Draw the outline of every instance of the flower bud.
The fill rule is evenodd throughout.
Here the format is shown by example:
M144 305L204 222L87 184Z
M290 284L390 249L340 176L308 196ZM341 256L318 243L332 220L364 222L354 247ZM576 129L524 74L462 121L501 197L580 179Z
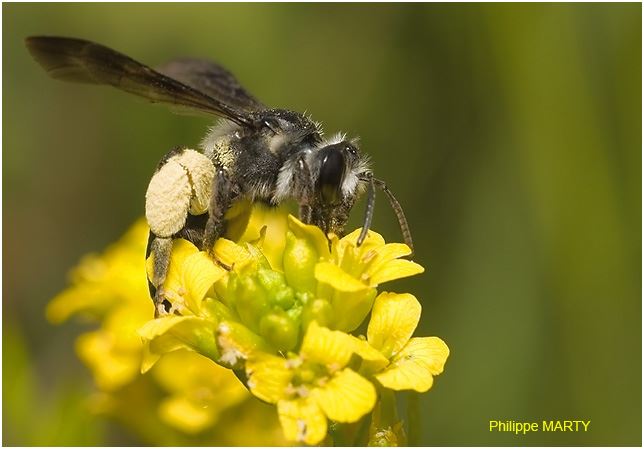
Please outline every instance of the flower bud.
M279 351L286 351L294 349L298 341L299 327L298 323L293 320L284 312L273 312L266 315L260 320L259 332L273 347Z
M296 237L292 232L288 232L286 242L283 260L283 264L286 278L289 284L299 291L315 292L316 280L314 274L315 265L319 259L319 255L316 249L307 239Z
M239 315L242 322L254 331L258 331L260 318L269 310L268 300L266 292L256 281L255 276L240 276L232 285L232 294L234 298L235 309Z
M303 328L306 329L310 323L310 322L315 321L320 325L326 327L330 327L333 322L333 310L330 303L326 299L316 298L306 303L302 317Z

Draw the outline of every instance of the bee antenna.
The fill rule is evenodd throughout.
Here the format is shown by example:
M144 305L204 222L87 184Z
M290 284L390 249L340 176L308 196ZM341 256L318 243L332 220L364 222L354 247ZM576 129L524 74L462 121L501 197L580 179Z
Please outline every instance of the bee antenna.
M399 226L403 236L406 245L410 248L411 252L407 257L412 258L414 254L414 248L410 229L406 218L403 211L402 207L384 181L371 177L372 182L382 190L386 195L393 210L398 220Z
M368 184L368 194L363 225L361 232L357 240L357 246L361 246L365 239L371 226L375 204L375 194L374 179L371 173L367 172L364 179Z

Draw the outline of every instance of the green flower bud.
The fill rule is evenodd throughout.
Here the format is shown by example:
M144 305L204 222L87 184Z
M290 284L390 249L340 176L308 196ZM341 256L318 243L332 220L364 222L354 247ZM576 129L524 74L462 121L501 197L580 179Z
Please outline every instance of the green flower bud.
M267 291L278 289L284 285L284 276L279 272L268 269L258 269L255 276L259 284Z
M266 315L260 320L259 333L274 347L279 351L286 351L294 349L298 341L299 331L299 325L287 316L285 312L273 312Z
M250 276L238 277L233 294L235 297L235 309L240 317L242 322L256 332L259 328L259 322L263 315L268 312L269 308L268 299L266 292L256 281L254 277Z
M303 327L305 330L312 321L317 321L318 324L328 328L333 321L333 310L331 304L325 299L318 298L307 302L304 308L302 316L302 321Z
M217 300L210 297L206 297L203 301L201 307L201 311L203 316L208 319L214 322L233 320L234 318L233 312L220 301Z
M314 292L316 287L317 282L314 275L314 268L319 259L319 254L315 247L306 239L297 237L291 232L287 232L286 245L283 258L283 264L286 278L289 285L293 286L296 290L303 291Z
M241 324L233 321L224 321L219 324L215 332L215 337L216 343L220 356L217 362L222 366L233 369L243 369L245 361L251 353L258 351L270 351L270 348L266 341Z

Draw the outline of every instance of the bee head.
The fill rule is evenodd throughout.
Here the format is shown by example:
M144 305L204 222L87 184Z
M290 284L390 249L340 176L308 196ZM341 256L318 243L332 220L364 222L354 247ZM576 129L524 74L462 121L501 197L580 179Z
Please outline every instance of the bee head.
M318 155L320 163L319 174L317 180L317 189L323 202L329 205L336 205L342 202L346 197L354 195L359 180L358 177L362 160L357 147L354 143L344 140L339 142L326 145L319 150Z

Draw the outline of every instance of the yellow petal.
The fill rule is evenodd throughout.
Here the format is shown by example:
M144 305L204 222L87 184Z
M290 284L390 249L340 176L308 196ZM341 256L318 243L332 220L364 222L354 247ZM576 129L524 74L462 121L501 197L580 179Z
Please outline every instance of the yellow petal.
M172 248L170 268L166 278L166 284L169 276L170 278L174 276L179 277L178 270L183 264L186 258L195 253L199 252L199 250L195 245L188 241L183 239L175 239L172 244ZM153 265L154 253L146 260L146 266L149 279L153 272Z
M422 338L412 338L404 348L394 358L390 366L381 373L375 376L380 383L387 388L394 390L414 390L422 393L430 389L433 382L432 376L441 373L449 353L449 348L439 337L424 337Z
M424 272L424 268L420 265L414 262L407 260L397 259L389 262L380 267L380 268L372 273L369 279L369 284L372 286L376 286L382 283L418 274Z
M212 407L203 407L191 401L186 396L171 396L162 401L159 406L159 416L165 423L187 434L196 434L214 425L218 418L219 410Z
M377 248L373 251L374 255L372 258L371 252L365 253L363 257L363 263L367 263L366 273L370 276L381 268L384 264L404 256L411 254L411 249L406 244L398 243L389 243Z
M119 389L137 377L140 363L140 349L126 351L114 346L113 335L104 329L83 334L77 339L76 350L80 359L91 368L95 382L101 390L112 391Z
M258 242L262 252L269 261L272 268L278 271L282 271L282 260L288 227L287 216L288 218L289 205L283 204L277 207L271 207L258 203L254 203L252 209L252 214L249 222L241 238L241 242Z
M315 399L326 415L332 420L338 422L354 422L358 420L367 413L371 411L376 402L376 390L372 383L350 369L346 368L340 372L336 373L327 384L319 388L314 389L311 394Z
M220 262L229 267L239 268L244 266L248 263L252 262L251 254L242 246L238 245L232 241L224 238L219 238L214 245L214 252L216 257Z
M383 246L377 250L378 254L378 258L382 260L392 260L400 258L411 254L411 249L406 244L398 243L388 243Z
M304 224L296 218L289 214L288 221L288 226L290 231L299 239L305 239L316 249L320 257L326 258L330 257L329 245L328 240L321 229L316 226Z
M345 292L358 292L369 288L369 286L357 279L347 273L338 266L328 262L321 262L315 265L315 277L319 282L323 282L329 284L335 289Z
M383 292L375 299L367 332L367 337L370 344L388 358L400 351L410 338L416 328L421 314L421 306L417 299L411 294L402 294Z
M167 316L148 321L139 329L138 334L143 338L147 340L151 340L169 331L175 325L184 321L197 318L190 316Z
M370 288L356 292L335 291L330 295L334 319L332 323L332 327L337 330L348 332L355 330L364 320L370 311L377 293L376 288Z
M226 228L225 237L233 241L238 241L244 233L249 225L250 220L255 208L249 200L241 200L233 203L226 213L225 216Z
M185 296L187 300L186 304L193 313L198 314L201 307L201 303L209 289L221 278L227 273L224 269L216 265L208 255L204 252L198 252L186 258L182 267L183 273L183 283L187 292Z
M316 403L310 398L302 398L295 400L282 400L277 405L280 422L285 436L288 440L309 445L315 445L321 442L325 438L327 431L327 422L326 418Z
M248 378L248 386L253 394L261 400L271 403L275 403L290 396L287 390L293 376L293 370L289 368L290 361L281 357L259 352L252 355L246 362L246 371Z
M384 238L378 233L372 230L369 230L365 239L360 248L368 251L374 248L382 246L385 244ZM343 237L340 241L345 244L349 244L352 246L357 246L357 240L362 231L362 228L359 228Z
M322 364L334 369L338 369L344 367L349 361L352 355L355 351L354 342L351 336L343 332L330 330L320 326L314 321L308 327L301 347L300 354L308 360Z
M388 359L379 351L373 347L366 341L360 338L354 337L355 345L355 351L363 360L363 364L361 365L360 372L374 373L379 371L390 363Z
M65 290L54 297L47 306L46 311L47 319L54 324L59 324L66 320L73 315L85 315L97 317L104 315L108 309L118 303L119 299L110 288L109 285L95 285L88 283L82 283Z
M139 331L139 335L148 341L148 349L149 353L142 368L145 372L157 358L153 355L161 355L165 353L184 348L195 351L215 361L219 359L219 353L216 345L214 331L217 324L207 319L194 316L170 316L148 321Z

